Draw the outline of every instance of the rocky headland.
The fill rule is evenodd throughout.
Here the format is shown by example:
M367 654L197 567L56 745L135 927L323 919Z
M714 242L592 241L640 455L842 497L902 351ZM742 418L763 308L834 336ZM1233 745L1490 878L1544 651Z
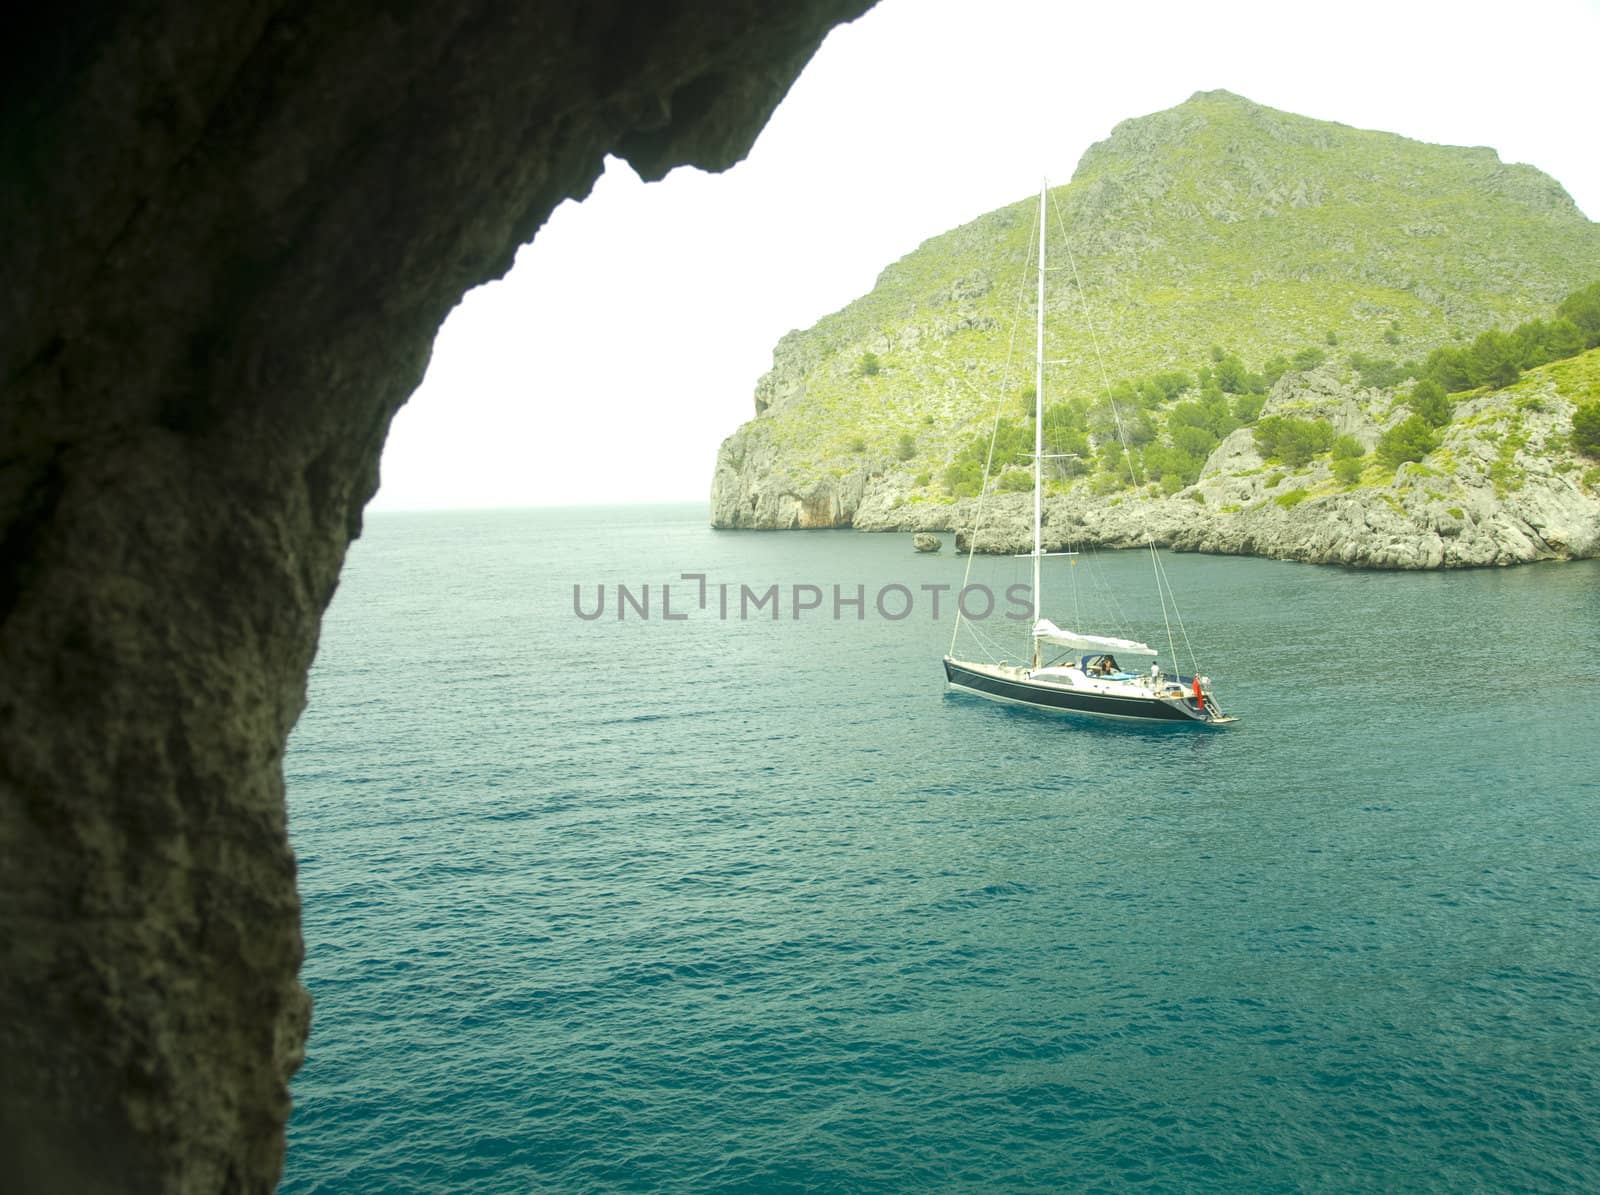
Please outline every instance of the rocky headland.
M1050 545L1159 546L1376 568L1470 567L1600 555L1600 467L1573 447L1573 411L1600 400L1600 350L1529 369L1513 384L1459 389L1421 459L1383 463L1378 441L1409 418L1410 364L1481 333L1550 314L1563 295L1600 277L1600 235L1555 181L1528 166L1503 164L1492 150L1432 146L1278 112L1216 91L1162 113L1125 122L1086 154L1071 184L1052 194L1066 216L1091 321L1103 328L1096 347L1083 330L1085 306L1072 284L1045 309L1053 362L1046 389L1051 401L1077 401L1084 467L1048 481L1044 529ZM979 550L1015 551L1031 543L1031 493L992 481L982 500L952 469L1003 413L1017 419L1031 406L1031 372L1004 358L1031 238L1027 201L935 238L883 272L872 292L809 329L784 336L755 392L755 416L721 445L712 486L712 524L724 528L853 527L863 531L956 532L964 544L977 524ZM1106 396L1099 355L1113 383L1166 370L1185 379L1184 389L1133 413L1146 424L1130 471L1090 408ZM1291 465L1264 451L1255 430L1272 417L1324 422L1366 454L1343 471L1325 449ZM1230 400L1236 413L1200 440L1180 436L1172 402ZM1265 363L1246 385L1222 375L1244 361ZM1186 444L1190 466L1154 465L1173 456Z
M1552 367L1532 373L1511 390L1464 402L1429 461L1402 464L1390 474L1375 463L1355 486L1339 482L1326 458L1296 469L1264 461L1249 427L1233 431L1210 456L1197 483L1171 496L1138 491L1105 498L1084 490L1048 496L1044 503L1044 538L1051 551L1069 546L1136 547L1153 540L1160 548L1377 568L1420 569L1514 564L1600 556L1600 497L1583 461L1564 448L1573 408ZM879 532L954 532L963 551L977 526L979 551L1011 553L1031 547L1031 494L1018 492L952 500L927 500L898 471L862 472L818 483L810 492L723 487L718 496L741 495L761 522L735 523L736 504L713 510L717 526L846 527ZM1362 390L1321 369L1280 379L1262 413L1324 419L1369 447L1406 413L1392 392ZM1580 359L1600 372L1600 354Z

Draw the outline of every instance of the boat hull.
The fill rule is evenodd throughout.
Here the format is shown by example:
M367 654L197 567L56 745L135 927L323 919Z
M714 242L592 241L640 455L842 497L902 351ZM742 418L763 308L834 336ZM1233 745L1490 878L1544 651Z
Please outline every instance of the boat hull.
M1220 726L1236 720L1195 709L1188 700L1169 699L1148 695L1093 692L999 675L946 657L944 661L948 685L988 699L1053 712L1149 723L1200 726Z

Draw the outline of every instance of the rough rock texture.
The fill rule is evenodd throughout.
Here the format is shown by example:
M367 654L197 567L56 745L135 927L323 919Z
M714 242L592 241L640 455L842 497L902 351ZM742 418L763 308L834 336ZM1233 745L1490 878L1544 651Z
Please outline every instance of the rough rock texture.
M1327 458L1298 473L1266 465L1248 427L1235 430L1212 452L1198 484L1176 498L1097 497L1084 493L1046 499L1046 522L1081 543L1139 545L1147 532L1160 544L1183 549L1381 568L1428 568L1510 564L1600 556L1600 496L1579 483L1584 470L1565 447L1563 433L1570 424L1572 401L1546 386L1534 410L1516 403L1527 395L1488 394L1463 403L1440 445L1450 457L1446 479L1425 465L1404 465L1387 481L1336 494ZM977 515L976 501L931 502L890 454L821 476L791 468L759 419L743 425L721 445L712 488L712 524L724 528L773 529L852 527L869 532L969 529ZM1326 369L1284 375L1262 413L1326 419L1338 435L1351 435L1370 452L1384 430L1408 414L1392 393L1359 390ZM1031 495L994 492L984 502L982 545L1000 553L1031 546ZM1526 440L1509 461L1499 460L1507 419L1515 420L1515 438ZM1311 491L1303 502L1284 507L1276 499L1301 487Z
M1093 496L1086 493L1049 497L1044 504L1045 543L1055 551L1069 544L1132 548L1148 541L1174 549L1377 568L1422 569L1503 565L1600 556L1600 496L1580 483L1581 470L1564 445L1573 405L1546 381L1531 375L1514 392L1481 395L1459 406L1433 459L1440 468L1410 463L1351 488L1335 482L1326 456L1297 471L1265 464L1247 427L1235 431L1214 449L1197 484L1173 497ZM1386 428L1410 413L1378 392L1356 390L1325 370L1286 375L1274 389L1262 413L1324 419L1370 448ZM851 514L858 529L879 531L956 530L958 548L964 551L979 513L976 499L947 504L910 501L888 475L874 485ZM1032 547L1031 495L1000 493L985 498L978 537L979 551L1014 553Z
M301 1057L310 1009L297 975L302 950L280 768L286 737L301 708L320 619L369 495L389 420L423 375L435 329L466 288L500 275L561 199L585 194L612 151L652 178L683 162L721 170L740 157L829 27L864 10L870 0L688 0L665 6L590 0L314 5L276 1L20 6L0 28L0 691L0 1168L8 1191L272 1191L281 1169L288 1079Z
M849 527L873 485L882 480L883 472L857 468L843 473L796 478L759 421L746 424L727 438L719 448L711 492L712 526L721 528L786 529Z
M937 553L942 549L943 541L937 536L930 533L918 533L914 536L913 543L914 549L920 553Z

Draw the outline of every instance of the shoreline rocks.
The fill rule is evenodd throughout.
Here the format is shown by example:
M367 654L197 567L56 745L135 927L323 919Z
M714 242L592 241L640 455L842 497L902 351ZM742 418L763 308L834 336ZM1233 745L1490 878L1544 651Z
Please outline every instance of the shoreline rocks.
M1197 482L1170 496L1131 490L1096 497L1084 485L1044 501L1044 539L1051 551L1074 545L1113 548L1144 546L1377 569L1436 569L1495 566L1600 557L1600 496L1582 480L1587 466L1564 447L1573 406L1549 379L1530 374L1518 387L1461 401L1435 452L1422 462L1403 464L1390 475L1371 461L1360 483L1349 487L1338 482L1325 455L1298 469L1262 460L1249 427L1235 430L1213 451ZM724 442L713 490L713 526L728 528L850 527L871 532L952 532L964 552L978 514L979 500L934 497L889 466L794 480L758 429L759 419ZM1409 411L1389 392L1359 390L1319 370L1280 379L1262 412L1324 419L1368 446ZM977 550L998 553L1025 551L1031 546L1031 493L990 493L984 500Z

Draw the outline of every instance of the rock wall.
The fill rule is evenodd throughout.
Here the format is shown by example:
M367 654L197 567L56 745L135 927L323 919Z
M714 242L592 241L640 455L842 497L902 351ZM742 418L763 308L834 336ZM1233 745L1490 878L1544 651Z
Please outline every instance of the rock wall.
M1548 317L1562 297L1600 277L1600 231L1554 181L1531 167L1501 163L1494 150L1431 145L1274 110L1221 91L1200 93L1170 109L1125 121L1084 154L1070 184L1051 193L1053 260L1062 260L1060 230L1070 235L1074 269L1051 284L1044 310L1049 402L1098 401L1105 387L1170 371L1247 373L1245 361L1275 379L1309 348L1342 368L1357 352L1373 360L1422 361L1433 350L1485 330ZM808 526L815 519L861 528L937 525L954 517L941 503L944 471L989 434L998 401L1010 421L1022 414L1034 315L1028 274L1037 204L1021 199L929 239L882 270L870 291L776 344L771 370L757 382L753 418L722 446L711 491L713 525L728 528ZM1209 526L1262 523L1264 551L1298 551L1295 535L1280 541L1271 510L1233 521L1213 506ZM1239 354L1238 366L1211 359L1217 345ZM1147 414L1157 435L1168 418L1157 403ZM1382 423L1360 399L1357 422Z
M795 529L849 527L870 490L883 481L883 474L862 469L798 477L769 438L762 434L765 428L759 421L745 425L723 442L718 454L711 492L712 524L720 528L765 529Z
M1435 464L1403 463L1390 478L1374 466L1359 486L1336 483L1326 456L1296 470L1265 463L1248 428L1236 429L1212 452L1197 484L1171 497L1140 496L1130 492L1098 497L1082 490L1045 500L1045 538L1049 546L1139 546L1149 537L1161 547L1373 568L1425 569L1519 564L1600 556L1600 495L1580 482L1584 469L1565 445L1573 404L1552 385L1531 374L1514 394L1485 394L1462 404L1444 431ZM1273 390L1262 413L1327 419L1339 435L1350 434L1370 449L1385 429L1410 413L1386 392L1358 390L1325 370L1286 375ZM919 501L902 476L888 471L864 487L860 500L845 511L855 528L876 531L956 531L962 548L980 513L975 499L949 503ZM1006 553L1031 549L1031 494L997 494L985 500L978 537L980 550Z
M467 288L500 275L561 200L586 194L611 151L652 179L683 162L721 170L741 157L825 32L871 0L808 0L776 8L749 0L636 5L607 0L315 5L268 0L120 5L72 0L8 14L0 45L0 553L0 1057L0 1158L7 1189L29 1192L273 1191L281 1168L290 1075L300 1060L309 1017L281 768L285 740L301 708L320 621L369 496L389 420L423 375L435 329Z

